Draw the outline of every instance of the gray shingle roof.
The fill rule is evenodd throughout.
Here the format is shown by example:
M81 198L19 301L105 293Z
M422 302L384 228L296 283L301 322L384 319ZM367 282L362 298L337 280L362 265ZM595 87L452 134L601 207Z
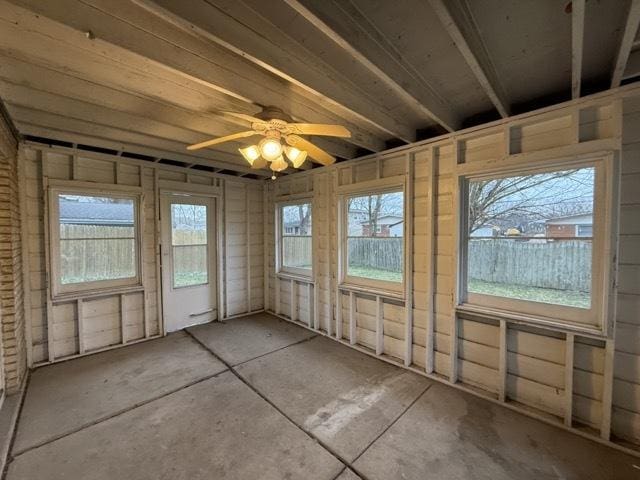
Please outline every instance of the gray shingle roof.
M95 225L132 225L134 220L134 212L133 205L129 203L109 203L77 202L60 199L59 210L60 223L67 223Z

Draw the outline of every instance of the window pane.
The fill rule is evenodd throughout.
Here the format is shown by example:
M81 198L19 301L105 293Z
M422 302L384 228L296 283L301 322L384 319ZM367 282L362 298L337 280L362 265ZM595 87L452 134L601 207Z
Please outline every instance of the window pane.
M285 267L292 267L311 270L312 266L312 225L311 204L307 203L302 204L282 206L282 265Z
M468 207L467 288L469 292L590 309L591 300L592 234L595 171L592 167L532 175L468 181Z
M347 275L352 276L401 283L403 279L404 219L404 205L402 192L394 192L381 194L352 197L348 199L347 217Z
M58 196L59 208L60 258L61 284L71 284L96 281L132 278L136 276L135 219L135 203L133 199L62 194Z
M172 226L173 281L174 288L199 285L208 283L208 250L207 219L207 205L171 204Z

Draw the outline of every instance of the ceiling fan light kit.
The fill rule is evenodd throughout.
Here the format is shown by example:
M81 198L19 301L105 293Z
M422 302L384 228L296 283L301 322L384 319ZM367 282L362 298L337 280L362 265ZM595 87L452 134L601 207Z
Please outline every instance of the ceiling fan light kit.
M197 150L229 141L236 141L250 136L261 135L265 137L256 145L239 148L239 152L252 168L260 169L268 167L274 172L281 172L289 167L288 159L293 168L300 168L304 163L307 157L316 162L326 166L335 162L336 158L299 135L315 135L348 138L352 135L346 128L340 125L293 123L291 117L278 108L269 106L265 108L259 113L254 116L233 112L220 112L224 115L245 121L251 124L251 130L229 135L188 146L187 150Z
M281 157L283 149L279 139L273 137L265 138L260 141L259 145L260 153L267 161L272 162Z

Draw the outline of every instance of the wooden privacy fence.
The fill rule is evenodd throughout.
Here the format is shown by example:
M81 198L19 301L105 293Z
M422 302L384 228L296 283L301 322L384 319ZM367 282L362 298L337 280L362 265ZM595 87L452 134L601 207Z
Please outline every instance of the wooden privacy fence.
M284 266L310 268L312 261L312 236L283 236L282 253L283 257L282 261Z
M586 292L590 292L591 278L591 241L528 242L509 240L471 239L469 243L468 258L468 277L471 279L497 283Z
M404 241L402 237L352 237L348 239L348 261L350 266L357 267L362 267L397 272L401 272L403 267L403 251Z
M88 225L76 224L60 224L60 247L62 283L69 283L133 277L136 272L136 265L134 227L128 226ZM198 230L173 230L174 270L178 273L207 272L207 234L205 229Z
M84 281L94 281L108 279L126 278L135 276L135 249L134 228L130 226L111 226L68 224L60 224L60 248L62 283L66 284Z

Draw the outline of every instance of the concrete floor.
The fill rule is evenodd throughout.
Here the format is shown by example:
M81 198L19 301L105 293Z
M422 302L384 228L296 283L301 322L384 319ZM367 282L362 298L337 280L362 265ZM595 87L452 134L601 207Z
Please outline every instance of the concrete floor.
M6 478L10 480L63 479L315 479L338 480L371 479L640 479L640 460L521 415L468 394L395 367L264 313L231 321L200 326L156 340L38 369L31 376L14 443Z

